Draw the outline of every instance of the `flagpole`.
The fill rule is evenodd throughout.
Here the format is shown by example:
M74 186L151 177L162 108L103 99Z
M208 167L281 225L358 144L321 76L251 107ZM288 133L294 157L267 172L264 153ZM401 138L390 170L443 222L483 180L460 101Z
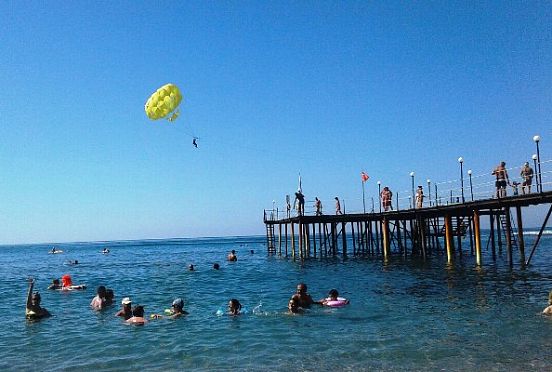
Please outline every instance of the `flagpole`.
M363 213L366 214L365 199L365 181L361 180L362 184L363 201Z

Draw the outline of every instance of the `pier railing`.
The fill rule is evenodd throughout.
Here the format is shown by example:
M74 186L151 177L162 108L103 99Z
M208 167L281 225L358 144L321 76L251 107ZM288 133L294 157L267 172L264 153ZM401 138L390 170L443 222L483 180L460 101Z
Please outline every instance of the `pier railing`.
M439 182L427 182L424 188L424 195L422 207L442 206L496 198L495 178L490 171L474 174L468 170L463 178L452 179ZM523 180L520 174L522 166L507 168L510 183L506 190L508 196L552 191L552 160L544 160L539 163L536 162L530 166L535 170L530 189L522 186ZM366 195L364 201L361 197L340 197L342 212L346 214L376 213L380 211L379 196L375 195ZM416 190L407 190L393 191L392 206L394 210L403 210L412 209L416 202L412 197ZM297 216L297 210L292 204L289 212L286 206L282 207L274 202L272 208L265 209L264 221L274 221ZM316 215L314 200L306 199L304 215ZM335 213L333 199L329 202L324 202L322 213L331 215Z

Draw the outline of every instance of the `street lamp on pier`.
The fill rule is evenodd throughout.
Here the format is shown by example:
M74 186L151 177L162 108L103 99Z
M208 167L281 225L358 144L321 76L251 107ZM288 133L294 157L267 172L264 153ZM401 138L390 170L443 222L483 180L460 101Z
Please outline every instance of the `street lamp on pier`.
M463 172L463 164L464 160L461 156L460 158L459 156L458 161L460 164L460 171L461 189L461 199L463 204L465 201L464 195L464 191Z
M536 175L537 171L537 154L533 154L532 157L534 164L534 172ZM537 192L539 192L539 183L538 176L536 176L535 179L535 181Z
M429 179L427 179L428 188L429 204L431 206L432 206L431 189L431 180Z
M539 135L535 135L532 140L536 143L537 155L537 161L538 171L537 175L538 185L540 185L540 192L544 191L543 190L542 187L542 183L541 164L539 147L539 143L541 139ZM536 168L535 171L537 171Z
M415 187L414 178L415 174L414 172L410 172L411 181L412 189L412 197L411 208L414 208L414 203L413 205L415 198Z
M471 201L474 201L473 193L472 176L472 171L470 168L468 171L470 185Z
M378 194L379 206L379 210L380 214L382 212L381 207L381 181L377 181L378 189Z

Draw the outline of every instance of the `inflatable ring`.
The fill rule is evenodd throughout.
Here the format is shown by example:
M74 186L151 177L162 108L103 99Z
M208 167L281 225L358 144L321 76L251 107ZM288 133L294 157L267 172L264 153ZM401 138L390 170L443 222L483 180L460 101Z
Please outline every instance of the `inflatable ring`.
M342 307L348 304L350 302L346 299L341 297L338 297L337 300L333 300L330 298L326 298L323 303L324 303L324 305L331 307Z

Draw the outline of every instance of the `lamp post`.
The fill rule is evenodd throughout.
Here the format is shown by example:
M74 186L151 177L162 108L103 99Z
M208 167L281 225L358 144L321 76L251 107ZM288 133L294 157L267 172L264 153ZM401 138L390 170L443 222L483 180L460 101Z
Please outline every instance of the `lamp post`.
M439 205L438 192L438 187L436 183L434 184L435 192L435 205L437 206Z
M542 187L542 183L541 164L539 146L540 139L541 139L539 135L535 135L533 138L534 142L536 143L537 155L537 159L538 171L537 175L538 183L540 186L540 192L544 191L543 190Z
M460 171L461 189L461 199L463 204L465 202L464 191L463 172L463 164L464 160L461 156L460 158L459 156L458 161L460 164Z
M412 188L412 197L411 208L414 208L415 192L414 179L415 173L413 172L410 173Z
M429 179L427 179L428 188L429 204L431 206L432 206L431 193L431 180Z
M272 201L273 206L272 211L273 220L274 220L275 206L275 200ZM277 215L276 218L277 220Z
M378 194L379 206L379 210L380 214L382 212L381 207L381 181L377 181L378 189Z
M472 171L470 168L468 171L470 185L471 201L474 201L473 193L472 176Z
M532 157L532 158L534 162L534 173L538 172L537 171L537 154L533 154ZM537 192L539 192L539 185L538 176L536 176L535 179L535 181Z

